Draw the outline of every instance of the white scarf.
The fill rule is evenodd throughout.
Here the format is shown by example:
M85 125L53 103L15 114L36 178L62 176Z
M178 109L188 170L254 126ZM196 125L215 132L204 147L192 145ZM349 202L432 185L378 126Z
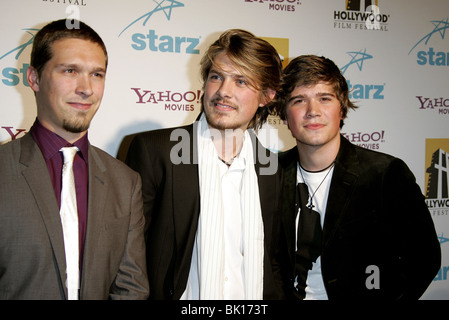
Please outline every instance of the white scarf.
M198 144L198 161L200 196L200 211L197 235L199 278L199 299L223 299L224 259L224 233L222 195L219 165L217 161L218 155L213 142L207 122L203 113L198 125L196 136ZM245 298L252 300L261 300L263 296L263 268L264 246L264 231L261 213L258 183L254 165L252 142L248 132L245 132L244 143L240 154L245 156L246 162L246 167L244 171L241 197L243 250Z

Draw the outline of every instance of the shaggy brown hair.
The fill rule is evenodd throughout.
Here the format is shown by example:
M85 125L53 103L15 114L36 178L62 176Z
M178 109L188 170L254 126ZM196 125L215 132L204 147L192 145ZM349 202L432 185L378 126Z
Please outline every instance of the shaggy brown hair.
M311 86L321 82L327 83L332 86L340 103L342 114L342 119L339 127L342 128L349 109L355 109L358 107L349 100L348 86L346 80L334 62L328 58L311 55L303 55L297 57L291 61L283 71L281 90L278 95L276 106L276 112L282 120L286 120L286 110L288 101L294 89L303 86Z

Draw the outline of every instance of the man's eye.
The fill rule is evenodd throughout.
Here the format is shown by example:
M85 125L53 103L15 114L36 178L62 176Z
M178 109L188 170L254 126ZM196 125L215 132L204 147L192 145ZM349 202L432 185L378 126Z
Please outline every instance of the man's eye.
M321 101L325 102L329 102L333 101L332 97L323 97L322 96Z
M222 78L218 75L216 74L211 74L209 77L210 80L219 80Z

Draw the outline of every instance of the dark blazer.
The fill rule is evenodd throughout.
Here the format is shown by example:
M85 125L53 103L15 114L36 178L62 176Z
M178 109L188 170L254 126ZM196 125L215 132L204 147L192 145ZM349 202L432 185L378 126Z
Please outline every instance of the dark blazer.
M195 159L197 155L194 135L193 124L182 127L149 131L136 135L130 145L127 158L127 164L141 174L143 187L144 210L147 221L147 233L146 231L148 273L151 291L150 299L179 299L185 290L190 269L193 246L198 224L200 204L198 165ZM277 258L277 252L280 248L277 241L280 236L280 197L281 185L279 169L272 175L259 175L260 169L264 167L258 157L255 167L258 178L260 197L265 236L264 275L264 299L278 299L283 298L282 284L280 269ZM186 159L182 163L174 164L170 155ZM260 151L269 152L258 143L256 153Z
M440 247L432 219L420 189L415 181L415 177L403 161L395 157L355 146L341 135L341 144L332 177L323 229L323 249L321 259L322 273L327 294L330 299L418 299L424 292L438 271L441 263ZM280 163L284 170L283 191L283 227L288 244L290 260L290 288L293 288L295 235L295 193L298 152L296 147L280 155ZM372 265L377 266L379 271L380 289L368 289L366 285L367 278L374 273L366 267Z
M0 299L66 299L66 265L62 229L57 202L46 164L41 152L31 135L28 134L21 138L0 146ZM141 181L139 175L120 162L99 149L89 145L89 164L88 216L81 282L80 299L144 299L148 297L148 281L146 273L144 237L143 233L144 225L141 191Z

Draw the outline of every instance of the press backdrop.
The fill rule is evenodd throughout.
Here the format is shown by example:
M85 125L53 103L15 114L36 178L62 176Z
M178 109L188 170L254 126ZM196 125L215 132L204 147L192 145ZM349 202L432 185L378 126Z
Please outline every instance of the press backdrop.
M448 193L449 109L449 1L445 0L350 0L121 0L0 0L0 144L21 137L31 126L36 116L34 96L26 81L25 76L34 35L45 23L62 18L78 18L91 26L103 37L110 55L105 93L102 104L89 129L90 141L114 156L121 158L127 144L127 136L137 132L192 123L200 111L201 84L199 74L199 61L208 46L224 31L231 28L242 28L267 39L274 45L287 63L292 58L302 54L323 55L335 61L346 77L352 91L350 96L359 106L359 110L350 112L342 131L353 143L400 157L409 165L425 195L440 239L443 255L441 270L422 299L449 299L449 197ZM259 135L265 146L275 151L288 149L295 144L284 123L272 116Z

